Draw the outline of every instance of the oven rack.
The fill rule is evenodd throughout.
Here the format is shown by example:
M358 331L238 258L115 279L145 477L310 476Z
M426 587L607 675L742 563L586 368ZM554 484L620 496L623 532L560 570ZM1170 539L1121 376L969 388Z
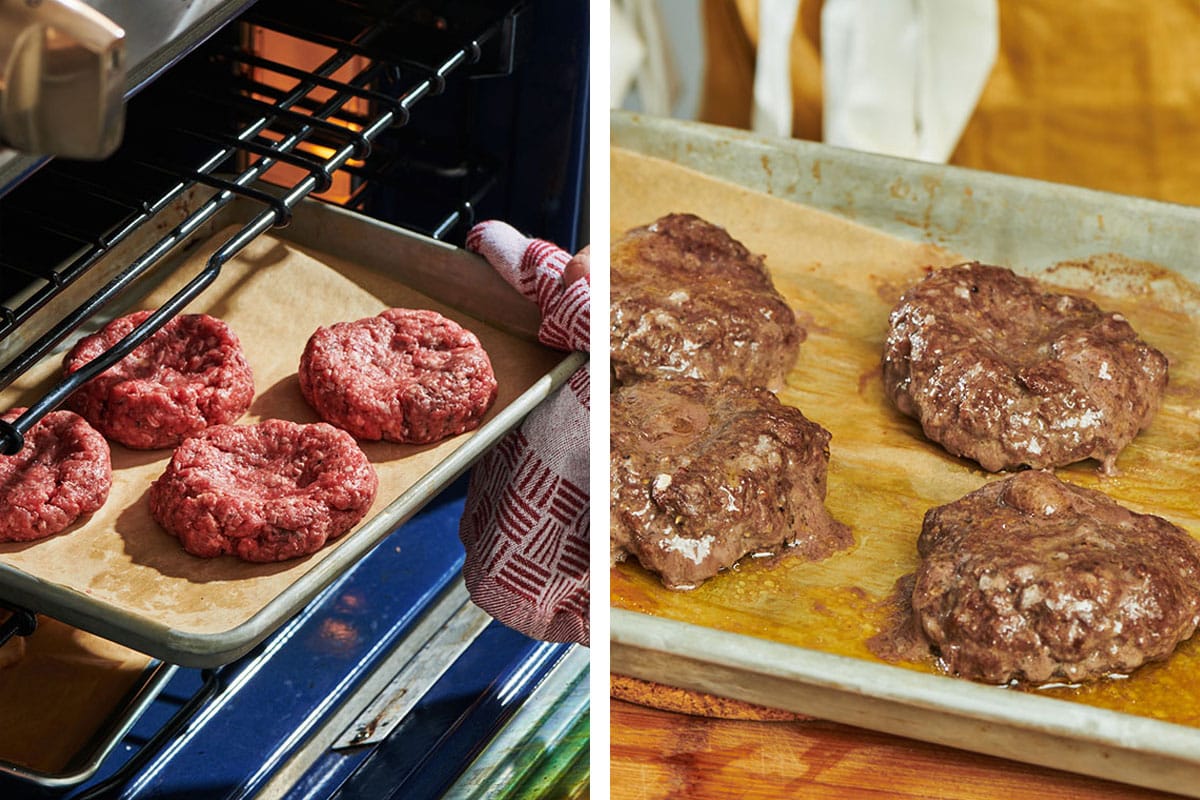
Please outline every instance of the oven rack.
M277 89L246 78L252 65L276 75L322 83L329 77L314 75L307 62L300 66L260 58L247 51L251 38L245 25L228 27L203 49L210 54L215 43L226 43L231 51L223 57L228 74L200 75L209 81L175 81L179 73L194 66L196 53L172 68L170 78L153 84L129 105L130 122L140 109L150 107L150 141L133 141L143 126L126 125L126 142L116 156L98 165L64 160L44 161L35 179L16 187L0 204L0 342L89 269L118 242L168 204L191 184L194 171L212 171L207 155L182 168L182 161L170 160L153 181L167 184L141 190L149 165L138 163L138 153L156 152L178 137L190 138L228 98L203 97L207 111L198 112L186 103L172 102L171 92L183 94L196 86L240 87L243 93L269 96ZM531 25L518 23L528 9L528 0L399 0L260 0L242 19L243 23L356 57L373 59L383 91L350 87L363 102L385 103L399 94L402 74L429 75L439 93L446 75L439 67L445 54L461 41L475 39L482 47L470 70L471 78L511 74L518 37L527 38ZM484 191L473 185L460 190L446 219L431 217L423 205L416 220L392 220L438 239L452 230L462 231ZM233 128L221 131L239 155L262 151L262 143L237 139ZM329 121L360 130L367 122L342 109ZM296 101L294 108L308 113L318 106L312 92ZM175 128L152 118L171 115L184 120ZM481 26L499 26L499 35L476 35ZM399 105L397 125L403 125L408 108ZM81 226L63 219L68 214L89 221ZM323 136L319 123L307 141L312 142ZM419 172L409 189L426 184ZM0 374L0 389L11 381L11 375ZM344 91L349 80L327 85ZM299 151L279 160L303 159ZM140 190L126 190L127 179ZM443 193L432 199L443 203ZM6 361L11 347L2 351Z
M445 90L447 77L480 62L490 41L489 51L511 49L502 39L515 36L514 18L522 12L518 3L426 67L407 62L402 66L370 62L347 79L332 76L393 32L393 18L371 19L357 34L343 41L321 36L322 43L339 44L332 54L312 71L299 71L285 64L254 57L255 65L294 78L295 84L271 102L251 97L239 102L251 119L232 138L220 143L198 168L172 175L170 166L143 159L136 162L137 168L162 171L170 186L158 202L136 204L133 218L113 233L90 243L90 251L74 264L92 263L125 239L151 217L196 185L208 186L214 193L94 293L55 323L0 370L0 388L5 387L48 354L72 332L102 311L220 210L240 195L261 204L263 210L220 246L197 275L132 332L80 370L60 380L12 422L0 421L0 454L18 453L30 428L86 382L125 357L217 279L223 265L265 231L289 224L292 208L304 198L329 187L333 174L352 160L365 162L375 140L387 130L408 124L414 105ZM301 168L303 175L289 186L277 187L262 182L265 172L280 162ZM370 111L351 122L337 118L352 99L369 99ZM405 80L394 96L380 93L370 87L384 72L390 81ZM471 215L473 197L452 211L444 228ZM6 307L0 309L0 339L6 326L16 325L18 314ZM72 267L67 274L56 274L44 293L51 294L73 278ZM233 176L222 174L221 167L240 157L247 165ZM333 152L322 158L310 152L314 142ZM270 15L250 21L270 28L275 21ZM27 306L43 306L48 298L38 296L26 301ZM297 33L289 23L285 33ZM278 139L263 138L271 131ZM108 187L92 187L107 193Z

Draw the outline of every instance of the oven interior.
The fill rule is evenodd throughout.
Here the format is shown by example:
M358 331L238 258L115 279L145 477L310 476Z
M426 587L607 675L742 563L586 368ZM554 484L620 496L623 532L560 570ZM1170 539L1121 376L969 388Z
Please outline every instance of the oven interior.
M101 162L50 160L23 180L0 189L0 390L117 310L140 281L188 245L189 236L233 202L253 207L249 222L209 259L208 268L151 318L145 329L100 358L76 380L63 379L14 423L0 425L4 453L19 449L23 433L85 380L115 362L218 278L222 264L264 231L290 224L300 202L330 203L456 245L475 221L495 217L573 250L586 241L587 4L502 0L387 2L380 0L267 0L253 4L129 98L123 145ZM456 535L465 483L459 479L243 659L217 668L195 669L157 663L154 691L128 700L129 713L106 731L112 742L98 758L46 775L0 766L0 784L9 796L144 796L431 797L490 785L491 796L584 796L587 784L587 656L582 648L531 641L495 623L474 619L457 576L462 557ZM437 670L400 720L388 719L386 731L365 730L386 718L367 703L408 691L400 677ZM38 636L33 609L17 608L0 634ZM473 636L448 651L437 636L465 619Z

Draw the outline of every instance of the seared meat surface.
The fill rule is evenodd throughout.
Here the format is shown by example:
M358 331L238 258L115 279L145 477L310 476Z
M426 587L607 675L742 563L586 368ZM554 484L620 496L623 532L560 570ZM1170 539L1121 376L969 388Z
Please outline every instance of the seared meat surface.
M692 588L748 554L780 552L784 546L811 560L824 558L852 543L848 529L833 519L824 507L830 434L794 408L782 405L771 392L731 382L723 384L682 379L671 381L646 381L617 389L611 397L611 538L614 563L631 554L647 569L659 574L668 588Z
M611 258L611 363L618 383L650 378L735 379L752 386L781 387L797 356L805 331L797 325L794 313L774 287L762 257L754 255L721 228L690 214L670 214L645 227L633 229L613 244Z
M1167 358L1143 341L1121 314L1106 312L1085 298L1048 292L1035 281L999 267L971 263L934 271L905 294L891 314L882 367L884 387L898 409L921 422L925 435L955 455L971 458L990 471L1061 466L1089 458L1099 459L1103 472L1113 473L1118 454L1155 417L1167 383Z
M1146 662L1165 659L1181 641L1191 637L1200 619L1200 544L1181 529L1160 517L1134 513L1101 493L1064 483L1048 471L1025 471L988 484L958 500L927 512L918 542L922 562L916 574L911 603L916 622L951 674L991 683L1067 681L1076 682L1132 670Z

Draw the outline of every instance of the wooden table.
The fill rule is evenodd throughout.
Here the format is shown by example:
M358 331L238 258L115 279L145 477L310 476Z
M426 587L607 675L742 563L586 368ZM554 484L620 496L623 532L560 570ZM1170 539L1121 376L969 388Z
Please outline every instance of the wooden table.
M755 722L720 720L661 711L618 700L611 700L611 799L620 800L731 798L742 800L793 798L915 798L1007 800L1011 798L1157 800L1176 796L827 722Z

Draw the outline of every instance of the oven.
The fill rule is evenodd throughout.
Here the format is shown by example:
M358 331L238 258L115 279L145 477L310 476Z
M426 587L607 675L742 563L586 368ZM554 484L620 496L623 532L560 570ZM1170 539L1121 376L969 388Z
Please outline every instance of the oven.
M420 464L397 479L386 507L314 565L263 573L259 603L225 621L222 603L242 592L241 575L183 575L127 541L116 548L114 573L85 579L87 554L38 555L38 545L0 544L0 602L12 612L0 628L0 639L22 640L26 661L0 673L0 793L7 797L573 797L588 792L588 661L586 648L533 641L492 621L470 602L459 576L463 555L457 531L470 464L582 364L581 354L530 353L537 312L461 246L473 221L494 217L573 251L586 242L588 4L553 0L197 0L167 3L45 0L2 4L0 33L42 25L44 36L25 60L46 73L28 81L31 103L19 117L0 117L0 137L23 148L0 149L0 399L30 407L16 422L0 424L0 447L14 453L29 428L82 383L49 368L78 337L151 298L156 309L146 328L93 362L98 373L179 312L200 306L235 307L285 339L299 334L306 312L339 302L325 284L309 285L310 271L347 262L328 285L426 295L494 328L513 345L521 386L489 422L448 452L419 453ZM156 571L152 600L126 602L120 581ZM39 7L54 14L83 13L83 23L35 19ZM7 74L0 105L13 106L17 82ZM195 605L196 628L178 621Z

